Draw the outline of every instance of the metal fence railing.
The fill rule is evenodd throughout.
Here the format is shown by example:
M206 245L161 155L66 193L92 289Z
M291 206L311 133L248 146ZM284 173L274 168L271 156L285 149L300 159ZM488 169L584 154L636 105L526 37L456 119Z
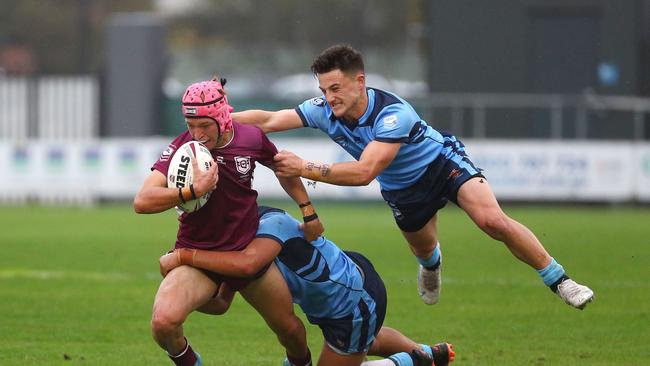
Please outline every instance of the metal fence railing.
M434 93L422 98L416 98L418 109L425 119L434 125L441 124L460 135L475 138L490 138L505 134L506 137L526 137L559 139L566 138L583 139L606 138L639 140L648 139L648 117L650 113L650 98L631 96L607 96L588 93L581 95L536 94L476 93ZM523 124L519 136L508 135L509 131Z
M99 125L99 90L97 78L89 76L77 76L73 77L44 77L36 79L24 78L0 78L0 139L13 140L37 139L50 140L76 140L94 137L98 137Z

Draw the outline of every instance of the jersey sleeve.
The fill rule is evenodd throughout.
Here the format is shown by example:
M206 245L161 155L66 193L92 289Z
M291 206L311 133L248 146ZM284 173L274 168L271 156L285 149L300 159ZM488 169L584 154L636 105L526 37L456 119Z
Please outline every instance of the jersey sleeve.
M273 164L273 158L278 152L277 148L268 138L261 130L259 131L261 138L261 142L260 155L258 158L258 162L267 167L271 167Z
M300 231L298 222L285 213L274 213L262 215L256 235L256 237L263 237L273 239L283 246L286 241L293 238L302 236Z
M191 135L186 131L180 135L175 138L166 148L161 154L158 160L154 164L151 168L152 171L156 170L160 171L163 175L167 176L169 165L173 156L177 149L181 146L186 142L191 140Z
M327 122L329 121L327 105L326 101L321 97L317 97L305 101L295 108L297 113L301 119L304 127L309 127L319 129L326 131L327 129Z
M393 108L392 106L387 108L378 115L375 124L375 135L374 140L382 142L386 142L399 143L408 141L411 132L416 126L419 120L407 111L397 108Z

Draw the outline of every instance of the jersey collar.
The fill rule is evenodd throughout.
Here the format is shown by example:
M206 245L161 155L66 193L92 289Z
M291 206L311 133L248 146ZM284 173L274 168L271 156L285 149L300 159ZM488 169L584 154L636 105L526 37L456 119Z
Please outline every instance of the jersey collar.
M368 102L366 110L362 116L358 120L352 121L346 121L342 119L337 118L333 113L331 109L328 104L328 116L331 122L335 122L337 121L352 130L359 126L364 126L369 123L368 118L372 113L374 108L375 100L375 93L373 89L366 87L366 93L368 98Z

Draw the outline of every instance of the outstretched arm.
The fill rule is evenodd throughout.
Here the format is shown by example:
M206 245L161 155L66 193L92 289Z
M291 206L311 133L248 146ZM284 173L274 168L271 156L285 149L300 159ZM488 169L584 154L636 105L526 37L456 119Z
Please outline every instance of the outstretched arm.
M160 272L164 277L170 271L175 268L182 265L188 265L193 267L207 270L229 276L238 277L253 277L258 273L276 257L281 250L281 246L277 241L267 238L255 238L244 250L238 251L212 251L196 249L188 249L184 248L175 250L162 256L159 260L160 266Z
M292 109L286 109L273 112L272 111L256 110L249 110L233 113L232 114L233 120L239 123L256 126L266 133L289 130L303 127L302 121L296 111Z
M350 186L358 186L367 185L379 175L382 171L388 167L398 153L400 147L400 143L389 143L374 141L367 145L358 161L335 163L332 164L313 161L307 161L288 151L282 151L275 156L276 175L280 177L290 177L301 176L308 179L337 185Z

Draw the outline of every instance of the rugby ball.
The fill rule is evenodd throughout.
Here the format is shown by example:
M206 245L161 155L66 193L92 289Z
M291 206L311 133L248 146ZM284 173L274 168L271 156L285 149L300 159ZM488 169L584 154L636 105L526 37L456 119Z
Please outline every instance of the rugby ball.
M168 187L173 188L182 188L192 184L194 175L192 160L196 160L201 171L207 171L213 162L210 152L204 145L196 141L189 141L178 148L174 154L169 165L167 177ZM184 212L194 212L200 209L208 201L211 191L204 195L176 206Z

